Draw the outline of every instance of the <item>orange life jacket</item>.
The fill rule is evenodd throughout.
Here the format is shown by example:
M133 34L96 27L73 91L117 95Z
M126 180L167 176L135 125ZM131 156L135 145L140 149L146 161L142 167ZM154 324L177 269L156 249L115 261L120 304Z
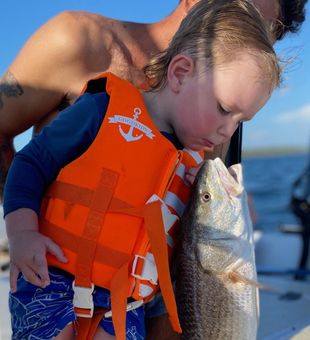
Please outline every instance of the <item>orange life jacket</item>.
M203 153L194 152L187 150L178 151L173 144L160 133L148 114L142 97L139 91L129 83L109 73L105 73L93 80L89 81L84 91L92 91L96 88L104 89L110 97L108 108L96 138L87 150L79 157L64 167L46 192L42 207L40 222L40 231L60 245L69 261L65 264L58 261L55 257L48 255L48 263L74 275L74 305L78 316L92 317L93 313L92 293L94 284L111 290L112 317L117 339L125 339L125 323L127 298L132 297L136 300L148 301L160 287L174 331L181 332L169 271L169 257L173 245L177 222L183 211L189 197L190 189L184 181L185 168L197 166L203 159Z

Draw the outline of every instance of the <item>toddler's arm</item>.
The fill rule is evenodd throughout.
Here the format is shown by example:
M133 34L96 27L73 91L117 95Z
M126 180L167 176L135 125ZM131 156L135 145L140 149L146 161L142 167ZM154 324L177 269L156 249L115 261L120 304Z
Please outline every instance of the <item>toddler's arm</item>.
M11 292L15 293L17 286L17 279L19 272L22 272L27 280L27 281L35 285L43 288L50 284L46 257L46 253L49 252L55 256L60 262L66 262L67 260L59 246L47 237L38 232L38 218L36 212L27 208L20 208L6 215L5 219L8 238L9 242L10 262L10 284Z

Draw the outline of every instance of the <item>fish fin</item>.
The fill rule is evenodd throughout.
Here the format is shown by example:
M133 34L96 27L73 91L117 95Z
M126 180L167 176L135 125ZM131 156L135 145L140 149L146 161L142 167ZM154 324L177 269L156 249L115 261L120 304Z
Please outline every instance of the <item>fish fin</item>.
M255 280L250 279L243 276L236 272L232 271L230 272L228 272L227 275L228 279L234 283L241 283L255 286L256 287L261 289L265 286L264 285Z
M262 284L262 287L259 288L261 289L268 292L278 294L283 294L287 291L286 290L266 284Z

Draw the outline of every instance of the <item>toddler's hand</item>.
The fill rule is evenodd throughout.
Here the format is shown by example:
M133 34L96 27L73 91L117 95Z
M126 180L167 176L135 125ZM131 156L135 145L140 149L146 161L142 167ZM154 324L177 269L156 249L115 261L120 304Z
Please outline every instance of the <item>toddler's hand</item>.
M185 179L187 183L191 185L193 184L197 174L202 164L202 162L199 166L192 168L186 169L185 175Z
M67 260L60 247L49 238L41 234L37 231L29 230L22 230L9 238L10 262L10 287L13 294L16 290L17 280L19 272L23 273L27 281L35 285L43 288L50 284L46 254L48 252L54 255L60 261L65 263Z

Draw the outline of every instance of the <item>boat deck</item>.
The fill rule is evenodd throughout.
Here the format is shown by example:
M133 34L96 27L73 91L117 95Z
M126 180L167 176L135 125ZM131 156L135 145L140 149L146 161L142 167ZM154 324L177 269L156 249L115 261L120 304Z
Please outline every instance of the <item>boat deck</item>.
M278 278L267 276L259 276L260 283L266 285L266 289L260 290L260 324L258 334L258 339L269 340L281 340L292 339L297 340L310 339L310 282L301 282L293 280L289 277L285 278Z

